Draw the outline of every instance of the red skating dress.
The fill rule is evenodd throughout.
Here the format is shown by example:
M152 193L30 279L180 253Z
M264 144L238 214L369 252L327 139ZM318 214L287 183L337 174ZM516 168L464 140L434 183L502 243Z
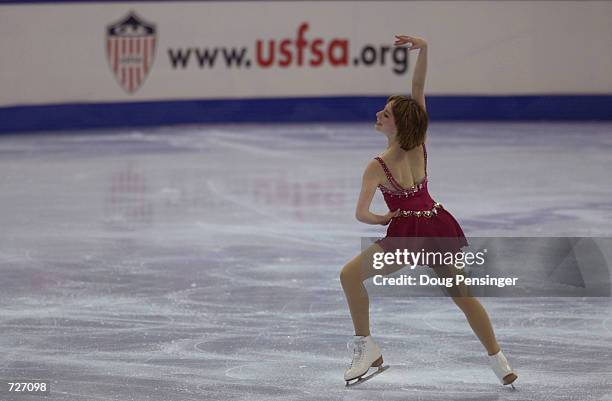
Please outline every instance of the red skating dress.
M434 201L428 192L427 159L427 152L423 143L425 170L425 177L422 182L409 188L403 188L394 178L381 157L375 158L381 165L392 188L388 188L382 184L378 186L390 211L400 209L400 214L389 222L386 236L376 241L386 252L395 252L399 245L405 248L410 248L414 251L426 250L424 251L459 252L461 247L469 245L460 226L451 214L443 208L441 204ZM403 238L414 237L410 239Z

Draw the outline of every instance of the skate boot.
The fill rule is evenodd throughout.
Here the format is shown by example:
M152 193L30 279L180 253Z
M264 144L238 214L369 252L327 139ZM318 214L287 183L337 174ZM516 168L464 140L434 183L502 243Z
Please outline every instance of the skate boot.
M519 377L511 368L506 358L500 349L500 351L497 354L488 356L490 365L492 369L500 381L504 385L511 385L512 389L516 389L512 383Z
M370 367L382 367L383 361L380 349L370 336L355 336L353 343L353 358L349 368L345 371L344 376L347 386L351 380L356 380L361 381L362 377L367 373Z

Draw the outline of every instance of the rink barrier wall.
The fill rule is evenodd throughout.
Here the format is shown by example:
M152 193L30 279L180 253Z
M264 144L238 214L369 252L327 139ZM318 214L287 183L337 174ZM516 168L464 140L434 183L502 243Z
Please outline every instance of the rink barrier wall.
M34 131L77 130L84 129L130 127L144 127L183 124L226 123L279 123L314 122L373 122L377 111L383 107L387 97L372 96L368 97L327 97L305 98L234 99L101 103L14 106L0 108L0 134ZM595 120L612 121L612 95L569 95L562 96L430 96L426 99L430 121L584 121Z
M385 94L409 92L419 52L393 46L393 34L400 32L424 36L429 41L426 92L428 96L478 96L483 97L612 95L612 54L609 50L611 2L558 1L522 2L500 0L492 2L457 1L449 2L324 1L320 2L295 1L111 2L52 2L0 5L0 107L84 104L113 104L178 101L196 102L219 99L315 99L334 97L377 97ZM568 35L568 25L575 29Z

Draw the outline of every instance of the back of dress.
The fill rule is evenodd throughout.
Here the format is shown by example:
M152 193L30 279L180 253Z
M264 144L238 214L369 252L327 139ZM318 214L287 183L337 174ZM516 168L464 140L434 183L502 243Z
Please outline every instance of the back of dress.
M462 247L468 245L462 229L454 217L437 202L432 199L428 191L427 156L425 145L423 145L425 168L425 176L422 182L407 188L402 187L395 179L382 158L378 157L375 158L381 165L392 188L379 184L378 186L390 211L400 210L398 216L392 219L387 229L387 236L377 241L386 252L394 252L397 243L387 239L399 237L415 237L444 238L444 251L458 251ZM435 241L438 245L441 241Z

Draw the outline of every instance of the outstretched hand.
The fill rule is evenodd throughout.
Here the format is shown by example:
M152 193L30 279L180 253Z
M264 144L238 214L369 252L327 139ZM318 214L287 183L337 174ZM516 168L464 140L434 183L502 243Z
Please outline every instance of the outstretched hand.
M408 43L410 44L409 49L410 50L418 49L422 48L427 47L427 42L422 38L413 36L401 35L395 35L395 40L394 46L401 46Z

